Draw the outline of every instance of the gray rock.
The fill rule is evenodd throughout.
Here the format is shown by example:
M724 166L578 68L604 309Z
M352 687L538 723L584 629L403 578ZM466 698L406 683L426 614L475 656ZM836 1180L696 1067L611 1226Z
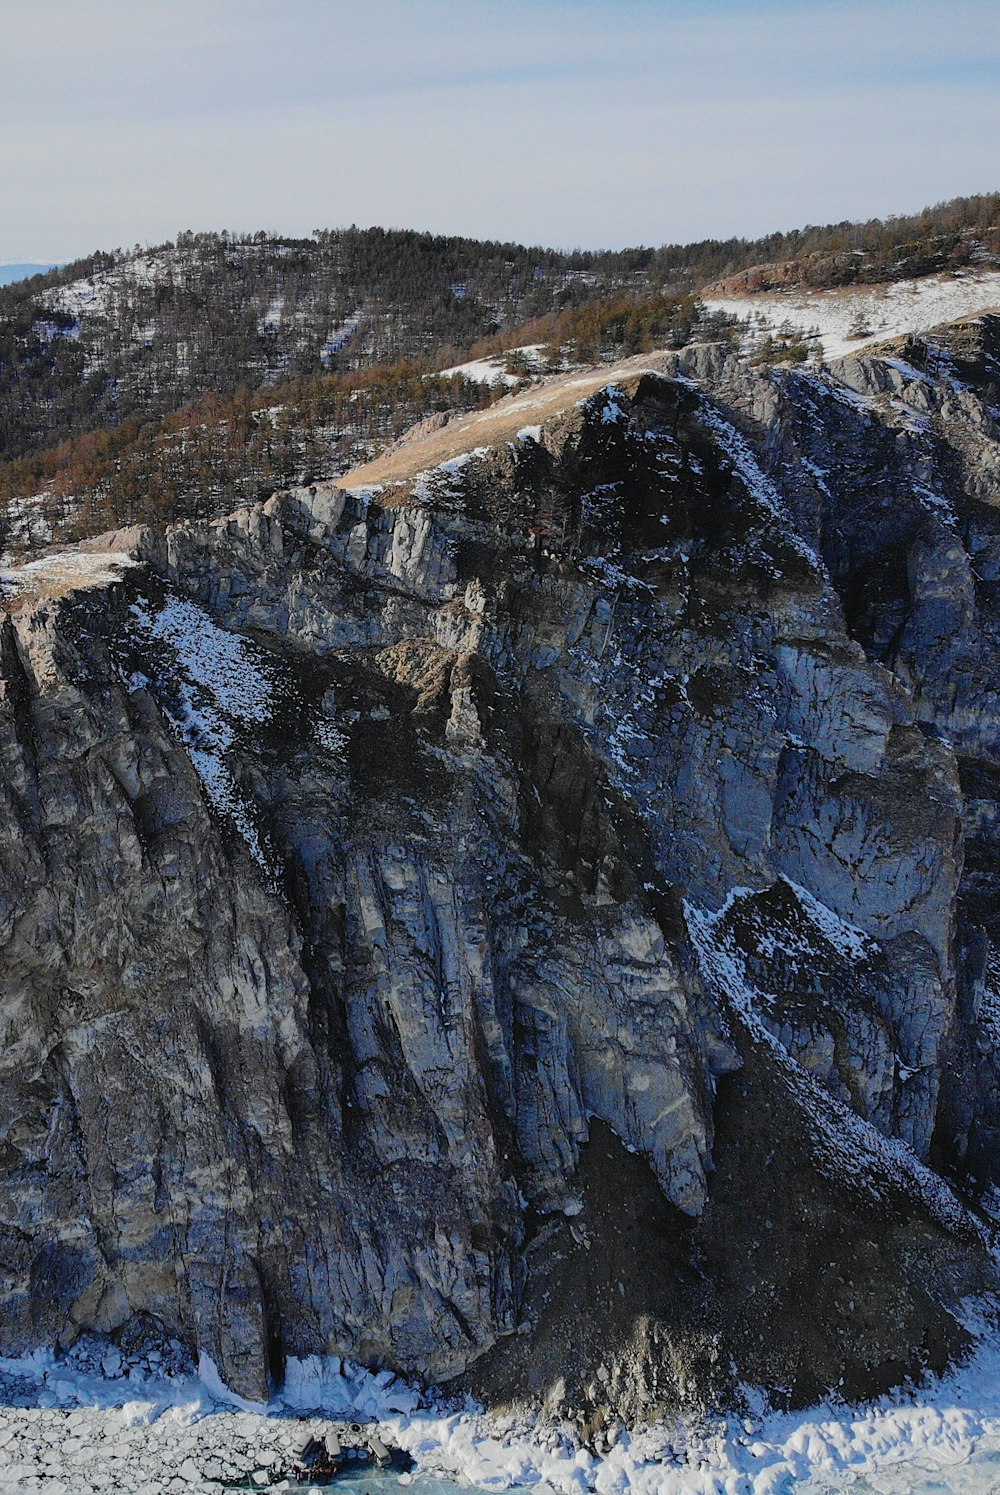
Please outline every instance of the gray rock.
M489 1395L628 1418L723 1393L733 1369L809 1397L844 1376L866 1393L964 1343L947 1303L992 1280L981 1228L929 1163L971 1195L993 1180L1000 1090L994 1042L984 1036L996 894L998 637L988 569L1000 556L1000 528L981 499L995 438L984 403L863 359L838 375L755 370L724 349L698 348L661 361L674 378L637 375L614 396L624 418L604 421L602 396L555 418L530 456L501 449L397 505L331 487L297 490L213 524L141 535L142 568L105 589L17 598L0 624L0 962L0 1235L0 1338L5 1353L153 1324L212 1358L235 1390L262 1399L288 1355L339 1354L440 1380L472 1371ZM828 1231L867 1262L877 1211L891 1216L891 1254L862 1286L871 1309L853 1323L832 1287L819 1305L795 1300L793 1264L821 1261ZM782 1200L789 1215L760 1277L774 1294L766 1349L747 1313L745 1272ZM616 1230L653 1221L631 1281L617 1262ZM533 1338L543 1380L523 1382L520 1328ZM577 1357L564 1340L591 1308L598 1305Z

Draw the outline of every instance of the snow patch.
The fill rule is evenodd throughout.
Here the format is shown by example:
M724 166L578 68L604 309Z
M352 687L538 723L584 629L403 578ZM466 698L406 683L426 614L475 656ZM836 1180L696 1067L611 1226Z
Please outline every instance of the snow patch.
M324 751L338 758L342 758L348 746L348 742L344 733L331 722L324 718L319 718L314 725L314 733L317 740Z
M780 880L794 892L800 904L828 944L847 962L859 963L872 958L878 951L878 943L855 926L843 919L806 889L787 876L782 876Z
M140 564L137 559L125 552L91 551L75 549L53 552L32 561L0 571L0 586L11 591L46 589L72 589L111 583L120 580L125 571Z
M625 398L622 393L615 385L610 385L604 392L604 401L601 413L601 420L603 424L617 424L627 419L626 414L620 402Z
M518 346L488 358L471 360L439 371L436 377L445 378L461 377L470 382L488 385L500 384L510 388L518 384L523 376L507 372L507 361L517 354L534 374L543 372L544 364L541 356L542 344Z
M490 1490L529 1488L552 1495L784 1495L794 1488L817 1493L875 1489L885 1495L947 1490L952 1495L987 1495L994 1489L1000 1454L1000 1338L986 1317L987 1304L970 1306L969 1323L981 1342L965 1366L917 1388L856 1406L832 1400L803 1411L772 1414L759 1390L743 1388L750 1413L613 1432L613 1446L598 1455L581 1446L569 1424L551 1425L529 1415L491 1418L469 1403L432 1403L387 1371L375 1374L336 1357L290 1360L283 1390L263 1412L237 1409L228 1388L193 1374L158 1377L132 1370L114 1380L86 1373L47 1351L0 1363L0 1431L4 1480L19 1484L40 1474L69 1480L74 1492L107 1487L108 1457L115 1456L117 1489L165 1490L184 1459L196 1476L207 1461L274 1468L287 1459L304 1426L293 1418L377 1420L381 1439L410 1453L418 1467L411 1484L418 1490L444 1491L432 1477ZM364 1484L373 1494L392 1491L398 1480L364 1469Z
M431 506L455 495L456 489L454 481L466 465L489 454L490 447L480 446L442 462L435 467L416 473L413 482L413 498L417 502Z
M320 359L324 364L330 361L348 342L357 331L361 321L362 310L359 306L356 312L332 329L320 350Z
M254 809L237 784L226 757L243 734L256 731L271 721L281 688L277 667L259 646L216 625L205 611L187 600L169 598L158 608L141 598L130 607L140 639L169 646L176 668L168 682L161 676L157 694L192 763L214 808L237 829L254 859L272 882L275 876L276 856L265 835L258 829Z
M786 324L803 333L816 333L822 342L825 358L843 357L887 340L914 334L1000 306L1000 271L965 271L899 281L885 285L870 285L824 290L793 289L738 297L706 298L704 303L708 312L721 312L751 323L760 333L773 332Z

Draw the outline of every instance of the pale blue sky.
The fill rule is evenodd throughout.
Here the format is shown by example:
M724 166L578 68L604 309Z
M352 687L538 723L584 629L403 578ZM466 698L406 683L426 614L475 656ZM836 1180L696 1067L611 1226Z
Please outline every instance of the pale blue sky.
M64 259L94 248L161 240L184 228L276 229L289 234L357 222L587 247L679 241L911 210L952 195L1000 188L1000 0L506 0L46 0L0 0L0 259Z

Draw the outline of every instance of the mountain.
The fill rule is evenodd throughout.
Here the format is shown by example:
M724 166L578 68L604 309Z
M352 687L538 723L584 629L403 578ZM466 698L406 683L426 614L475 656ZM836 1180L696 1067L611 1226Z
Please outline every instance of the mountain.
M967 1297L993 1291L1000 1106L998 962L1000 318L987 314L829 364L765 362L730 337L553 374L483 408L440 413L361 466L326 481L286 485L222 518L141 526L33 560L6 573L2 632L0 879L4 1044L0 1051L0 1342L7 1354L96 1334L130 1345L179 1340L245 1395L261 1396L291 1358L333 1353L573 1420L596 1448L615 1419L646 1422L684 1407L733 1406L756 1384L776 1402L875 1394L968 1348Z
M383 230L318 232L309 240L191 233L147 251L98 253L0 293L0 546L12 556L126 525L217 517L284 484L330 479L372 456L421 418L440 419L481 406L517 379L640 352L729 337L765 360L833 356L893 335L982 311L996 302L998 196L954 200L909 218L811 228L752 242L736 240L602 254L555 251Z
M648 271L632 269L630 256L563 255L541 249L379 230L345 230L302 241L255 235L188 234L149 252L102 254L0 295L0 359L4 368L5 407L0 412L0 453L16 457L76 432L139 415L144 420L173 411L205 393L228 394L285 379L418 357L450 347L461 349L479 338L607 289L649 284Z
M541 340L521 329L574 310L591 312L590 326L544 326L541 337L568 336L585 359L681 344L689 334L691 317L675 305L713 285L724 295L797 285L811 288L886 282L935 273L1000 267L1000 193L950 201L909 217L807 228L754 241L736 239L611 252L573 252L385 229L318 230L307 240L265 234L181 233L176 240L144 250L101 252L0 291L0 461L40 452L58 442L128 421L162 418L201 399L405 360L429 360L424 372L456 363L485 337L508 347Z

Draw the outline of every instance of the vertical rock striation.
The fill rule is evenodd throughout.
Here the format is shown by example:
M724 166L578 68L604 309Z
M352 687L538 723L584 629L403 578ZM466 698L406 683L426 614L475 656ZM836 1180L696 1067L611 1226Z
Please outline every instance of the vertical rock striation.
M729 1393L741 1377L807 1397L836 1382L869 1391L961 1347L957 1297L990 1281L987 1219L1000 1103L991 956L996 920L997 754L993 354L980 349L859 360L830 371L763 371L715 347L686 350L558 411L537 430L420 472L379 489L298 489L208 526L141 533L137 566L116 582L66 591L35 581L10 598L0 634L3 817L0 823L0 1334L6 1352L93 1332L179 1334L246 1394L262 1395L289 1355L330 1352L561 1409L630 1416Z

